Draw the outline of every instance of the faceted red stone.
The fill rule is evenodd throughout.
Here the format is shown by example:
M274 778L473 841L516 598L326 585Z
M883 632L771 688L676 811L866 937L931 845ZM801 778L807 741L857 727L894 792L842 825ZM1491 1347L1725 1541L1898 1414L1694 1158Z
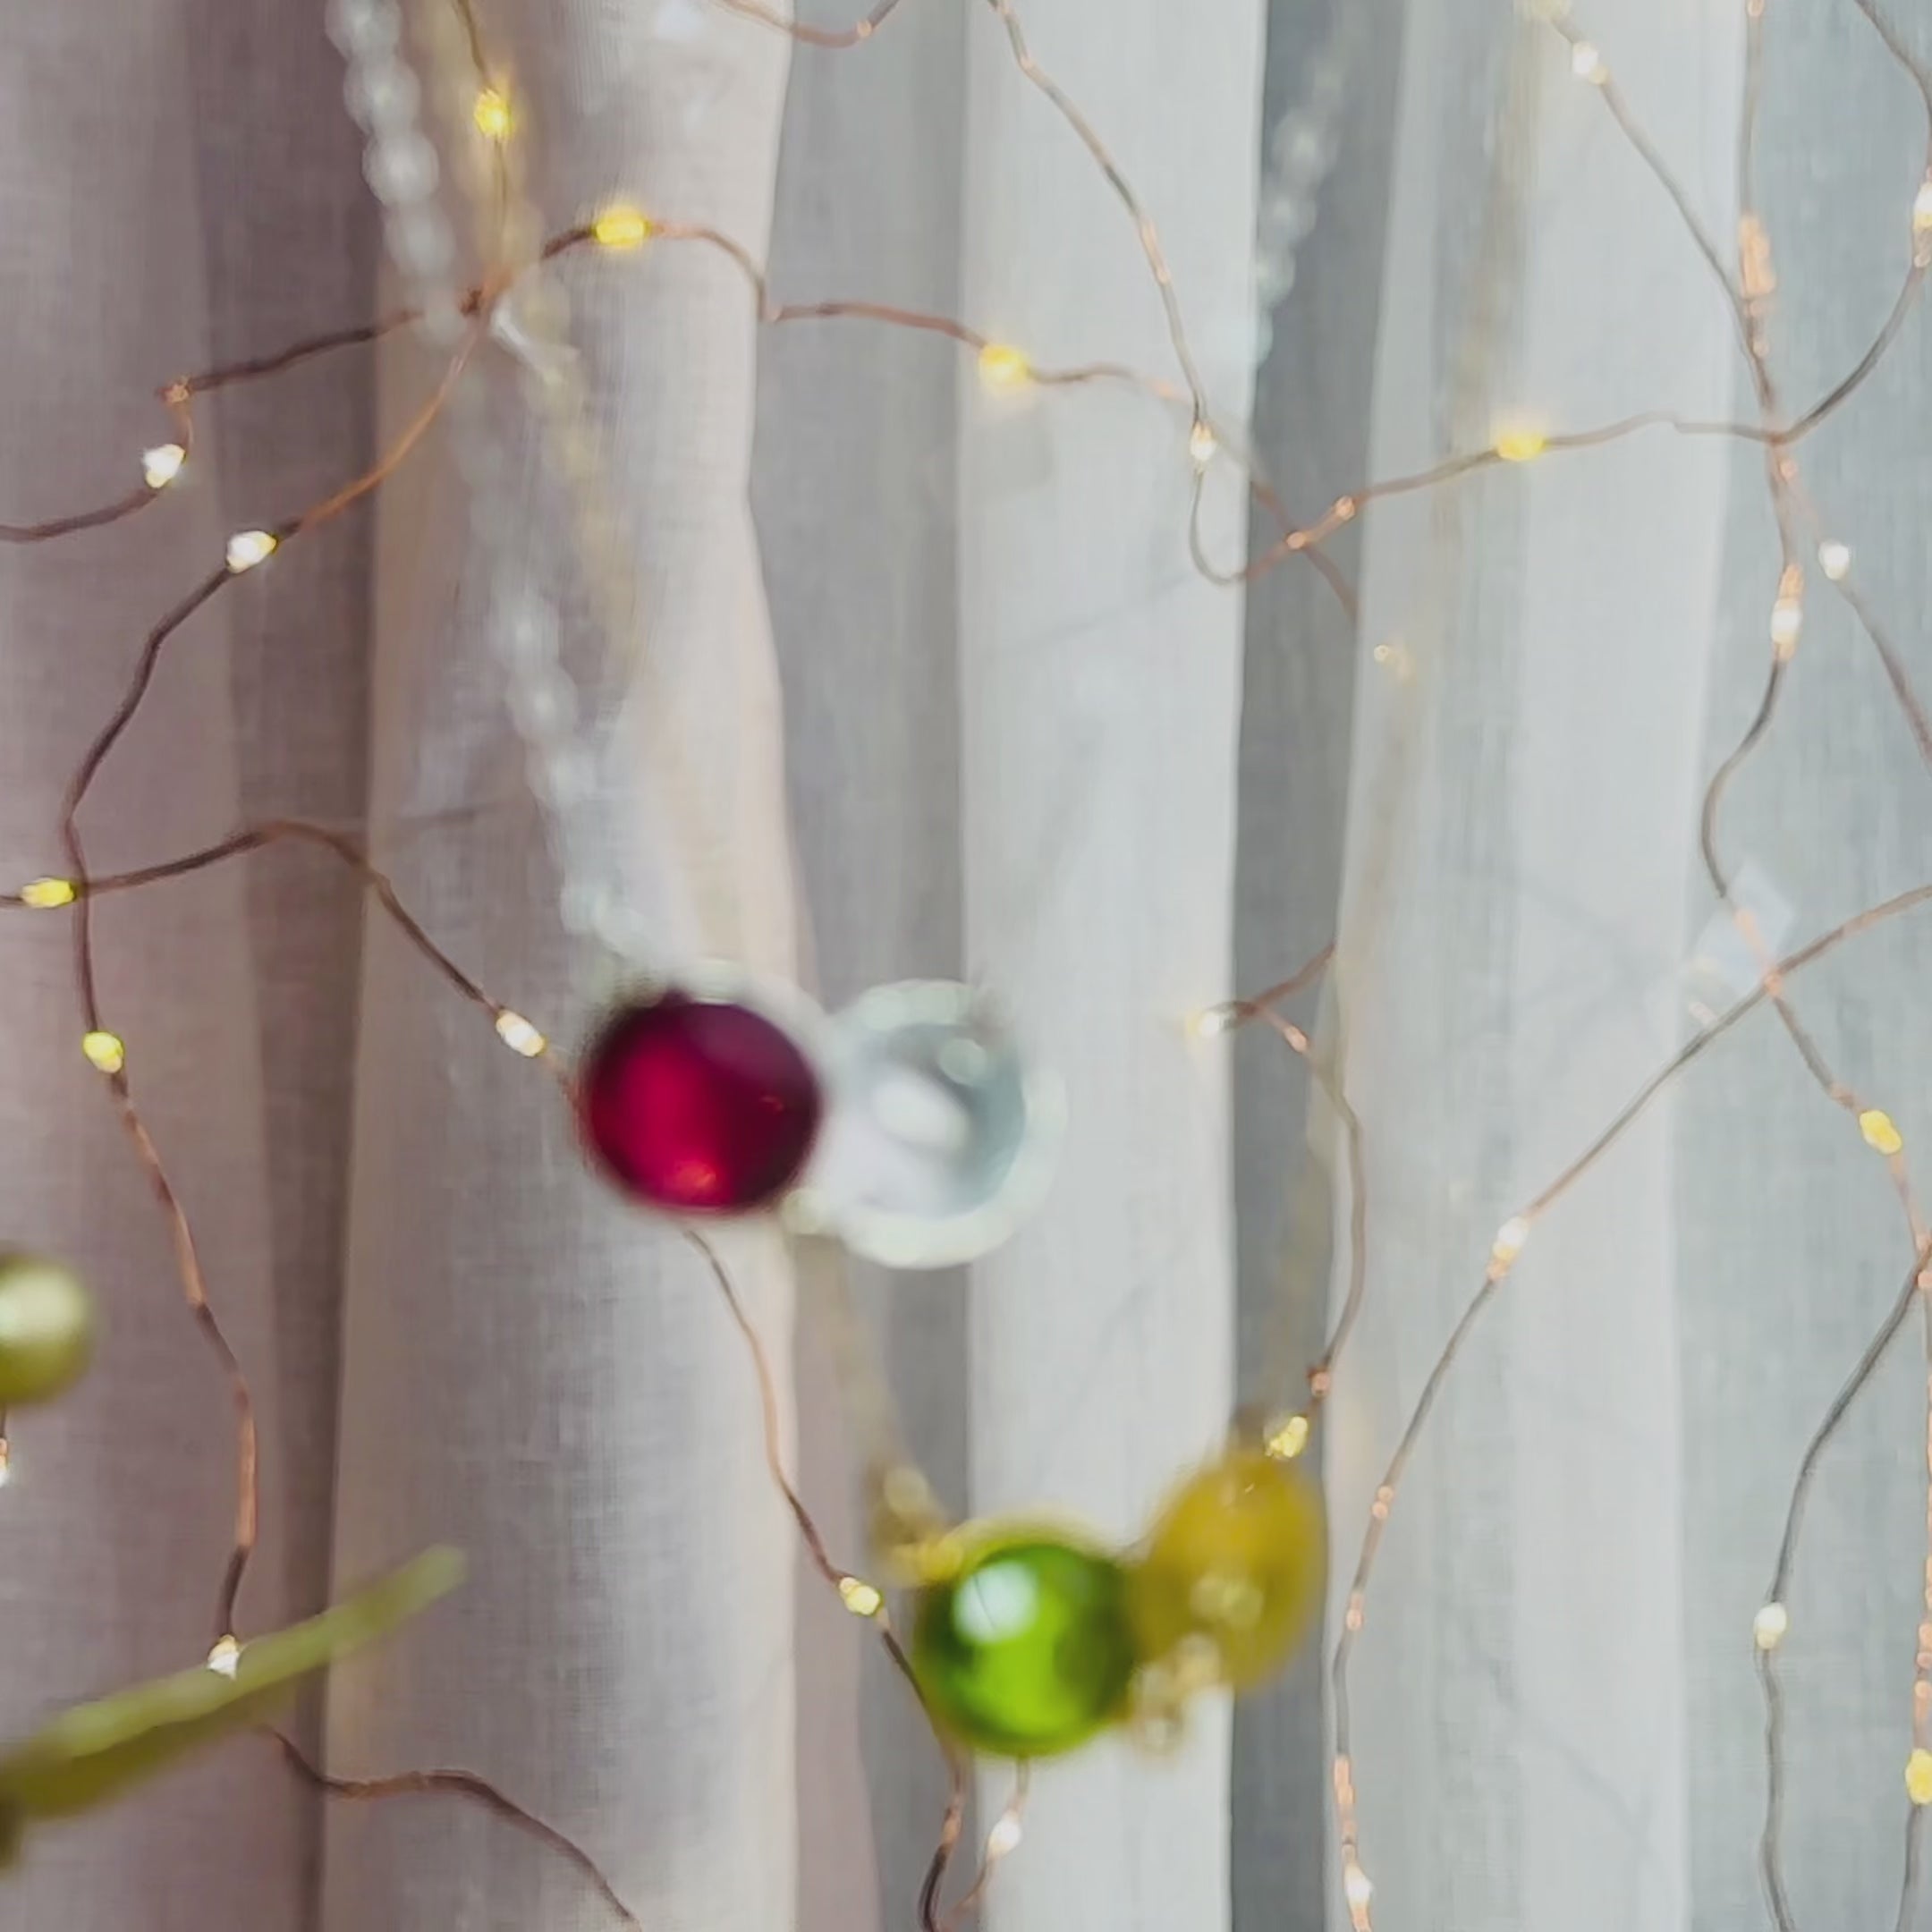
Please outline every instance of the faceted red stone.
M763 1208L788 1188L806 1162L819 1124L823 1102L815 1070L797 1043L776 1023L743 1005L695 999L674 992L615 1013L589 1047L580 1070L579 1093L584 1131L593 1150L619 1185L656 1208L675 1214L733 1214Z

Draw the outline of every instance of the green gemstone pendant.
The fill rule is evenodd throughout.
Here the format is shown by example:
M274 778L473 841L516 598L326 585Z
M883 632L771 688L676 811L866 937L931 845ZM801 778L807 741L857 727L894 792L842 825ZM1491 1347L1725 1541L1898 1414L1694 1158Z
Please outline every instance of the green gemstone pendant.
M919 1597L911 1648L915 1674L934 1719L960 1741L996 1755L1024 1759L1071 1750L1124 1714L1137 1660L1125 1572L1112 1557L1048 1530L992 1524L971 1538L956 1571Z

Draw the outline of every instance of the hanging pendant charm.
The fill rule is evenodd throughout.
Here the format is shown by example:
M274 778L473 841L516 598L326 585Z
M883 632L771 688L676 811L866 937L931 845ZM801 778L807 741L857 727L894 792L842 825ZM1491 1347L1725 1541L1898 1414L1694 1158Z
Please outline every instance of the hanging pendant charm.
M772 996L724 970L701 969L665 987L623 1001L606 1017L581 1059L577 1084L579 1115L587 1145L606 1174L630 1196L663 1213L682 1218L743 1215L772 1208L792 1189L812 1151L824 1114L824 1093L809 1040L816 1017L801 998L776 1004Z
M1058 1148L1064 1113L1058 1082L1026 1061L1001 1010L987 994L953 982L893 983L872 989L832 1018L826 1032L827 1114L824 1135L787 1217L800 1229L831 1233L860 1255L896 1267L929 1268L955 1265L987 1252L1007 1238L1044 1192Z
M1071 1750L1127 1715L1138 1659L1125 1570L1116 1559L1076 1535L1021 1522L997 1521L969 1526L950 1538L949 1572L919 1591L909 1653L920 1693L935 1722L958 1741L994 1755L1019 1758L1051 1756Z

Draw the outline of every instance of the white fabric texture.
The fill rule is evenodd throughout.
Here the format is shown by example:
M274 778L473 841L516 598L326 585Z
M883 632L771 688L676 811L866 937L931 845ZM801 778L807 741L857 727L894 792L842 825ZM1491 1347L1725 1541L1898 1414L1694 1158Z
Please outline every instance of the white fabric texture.
M556 597L568 665L601 695L618 750L602 775L614 875L665 960L724 953L830 1004L886 979L964 977L998 989L1065 1080L1071 1127L1055 1188L1010 1247L967 1269L849 1270L908 1436L945 1502L959 1512L1046 1505L1124 1537L1263 1386L1264 1337L1318 1349L1348 1276L1346 1158L1334 1113L1258 1027L1228 1042L1190 1036L1199 1008L1281 978L1335 933L1331 985L1297 1011L1365 1123L1368 1298L1316 1456L1331 1495L1335 1586L1326 1629L1282 1687L1226 1711L1205 1707L1172 1757L1108 1741L1036 1776L1025 1835L986 1906L997 1932L1347 1925L1333 1841L1326 1663L1368 1503L1498 1224L1555 1174L1696 1022L1750 986L1696 852L1697 812L1758 699L1777 566L1760 451L1660 429L1372 504L1330 553L1358 580L1359 615L1295 561L1243 591L1208 585L1186 551L1185 406L1113 385L989 397L968 350L862 319L761 328L746 281L697 244L572 257L556 273L592 399L599 473L633 573L642 658L604 682L605 639L527 422L502 449L516 517L508 535L472 528L464 468L436 436L371 512L290 546L170 644L82 819L102 870L161 860L268 815L364 827L407 904L473 978L568 1043L591 1017L491 635L504 565ZM462 1546L466 1589L419 1629L340 1673L296 1729L350 1775L462 1764L580 1841L652 1932L803 1932L914 1924L914 1899L945 1799L937 1752L866 1629L803 1566L759 1441L757 1389L714 1285L687 1245L614 1203L584 1170L555 1086L490 1033L321 855L285 849L102 902L97 936L108 1010L262 1414L264 1538L242 1602L244 1636L435 1540ZM1761 1710L1749 1638L1806 1437L1896 1292L1911 1258L1883 1167L1809 1082L1775 1018L1759 1013L1696 1065L1538 1227L1474 1335L1394 1504L1351 1679L1364 1858L1383 1931L1742 1931L1763 1924ZM1676 216L1546 22L1474 0L1368 0L1305 214L1264 189L1335 10L1300 0L1017 0L1031 48L1119 159L1170 257L1218 424L1251 441L1297 513L1523 419L1547 430L1661 407L1697 419L1750 418L1753 404L1723 299ZM767 261L777 301L855 297L958 317L1046 365L1116 360L1174 381L1173 349L1132 218L969 0L907 0L865 45L799 47L705 0L495 0L479 15L549 227L619 191ZM164 431L167 378L378 313L390 294L340 66L316 8L0 0L0 187L13 334L1 377L0 518L49 517L117 493ZM0 1239L71 1256L97 1285L107 1340L68 1401L13 1419L13 1481L0 1493L0 1736L86 1694L194 1659L212 1614L233 1500L226 1394L185 1310L165 1228L77 1050L68 936L59 918L0 917ZM326 1808L258 1742L238 1743L97 1819L46 1832L0 1885L0 1925L69 1932L591 1931L612 1921L579 1873L482 1811L441 1797ZM0 885L59 870L58 804L155 618L220 554L366 467L435 372L409 338L204 401L202 443L170 498L131 523L0 555ZM1801 1924L1893 1923L1922 1573L1925 1365L1909 1332L1827 1457L1806 1524L1785 1652L1792 1777L1785 1864ZM1775 248L1772 355L1788 405L1829 390L1869 342L1896 289L1925 134L1917 96L1851 0L1773 0L1756 179ZM1880 665L1813 572L1802 646L1767 746L1725 804L1721 846L1792 945L1925 875L1924 772ZM1799 453L1824 521L1925 683L1927 329L1915 316L1877 373ZM1734 245L1744 8L1620 0L1589 32L1727 260ZM823 1254L787 1255L769 1230L720 1240L779 1374L787 1451L836 1554L862 1567L856 1464L868 1449L835 1366ZM1852 941L1792 988L1849 1082L1892 1111L1911 1157L1932 1118L1918 1094L1924 919ZM1249 513L1229 463L1210 472L1205 541L1239 556ZM1005 1801L1004 1775L982 1783L961 1858ZM500 402L515 373L499 346L475 372ZM1258 331L1258 225L1275 252Z

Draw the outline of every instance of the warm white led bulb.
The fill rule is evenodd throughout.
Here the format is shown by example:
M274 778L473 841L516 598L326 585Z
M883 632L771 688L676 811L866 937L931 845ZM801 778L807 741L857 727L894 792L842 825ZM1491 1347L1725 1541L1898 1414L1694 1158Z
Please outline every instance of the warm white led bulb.
M1788 658L1793 654L1802 628L1803 614L1801 602L1795 597L1782 595L1774 602L1768 631L1777 655L1782 658Z
M486 139L496 142L507 140L514 131L515 118L510 97L502 88L486 85L478 94L472 105L472 119L477 129Z
M1932 177L1921 182L1915 196L1912 207L1912 217L1914 228L1921 233L1932 229Z
M265 561L278 547L278 539L270 532L259 529L237 532L228 539L225 551L226 564L230 572L237 573L251 569Z
M1848 546L1840 540L1827 539L1819 544L1817 553L1821 571L1828 580L1835 582L1843 580L1848 573L1852 560L1852 553Z
M95 1030L85 1034L80 1044L83 1055L98 1072L107 1075L118 1074L125 1066L125 1048L123 1041L111 1031Z
M206 1667L216 1674L232 1679L236 1675L241 1656L241 1645L233 1634L229 1633L219 1638L210 1650L206 1660Z
M989 1860L1003 1858L1012 1852L1021 1841L1023 1831L1021 1819L1009 1812L1002 1816L989 1831L986 1843L986 1855Z
M521 1014L507 1010L497 1015L495 1028L501 1040L513 1052L526 1058L538 1058L547 1049L547 1042L544 1035Z
M1346 1900L1352 1911L1359 1913L1365 1911L1373 1896L1374 1885L1360 1862L1351 1858L1345 1867L1343 1876L1343 1890Z
M1502 461L1516 463L1532 461L1547 450L1546 435L1532 423L1519 423L1507 426L1497 434L1493 445L1496 453Z
M1021 388L1031 380L1031 365L1023 352L1012 344L989 341L979 351L978 360L981 382L989 389L996 391L1012 391Z
M590 230L593 239L599 247L616 251L626 251L641 247L649 237L651 230L648 219L640 210L629 204L618 203L606 208L592 222Z
M1608 71L1597 48L1588 40L1579 40L1573 44L1572 51L1572 65L1573 73L1579 78L1592 84L1602 85L1608 80Z
M1497 1231L1492 1244L1492 1260L1497 1267L1506 1267L1513 1262L1521 1250L1530 1235L1530 1224L1523 1216L1513 1216L1502 1224Z
M837 1586L841 1597L846 1607L852 1614L864 1618L875 1617L883 1607L884 1598L877 1588L861 1579L849 1575L841 1578Z
M1203 420L1197 419L1191 427L1188 446L1191 458L1198 467L1205 468L1211 462L1218 448L1218 440L1211 426Z
M161 490L178 476L186 460L186 450L180 444L167 443L143 452L142 465L144 479L149 489Z
M1759 1649L1767 1652L1776 1649L1789 1630L1788 1614L1784 1603L1773 1600L1763 1605L1754 1616L1752 1628L1754 1641Z

